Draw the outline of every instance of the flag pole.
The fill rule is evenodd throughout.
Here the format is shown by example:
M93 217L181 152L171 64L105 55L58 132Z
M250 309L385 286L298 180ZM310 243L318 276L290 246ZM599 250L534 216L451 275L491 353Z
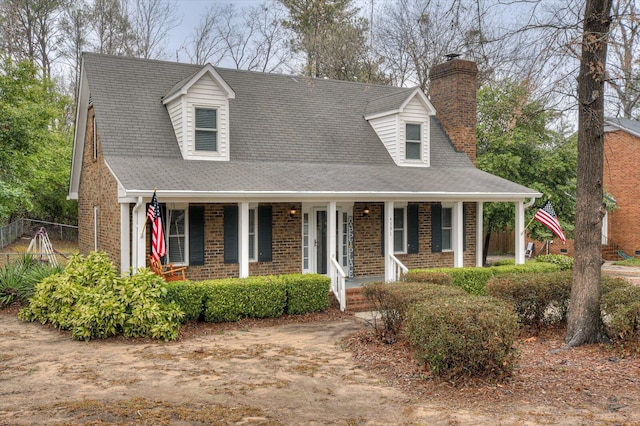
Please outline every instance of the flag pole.
M534 216L525 227L521 233L522 234L524 234L526 230L534 220L535 218L535 216Z

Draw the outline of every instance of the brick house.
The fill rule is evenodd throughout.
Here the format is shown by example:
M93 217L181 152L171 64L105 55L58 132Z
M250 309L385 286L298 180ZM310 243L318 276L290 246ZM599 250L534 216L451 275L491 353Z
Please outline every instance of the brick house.
M79 201L79 251L106 250L122 271L145 266L150 236L145 212L155 188L163 210L168 262L186 265L189 279L304 272L327 274L332 278L332 290L343 301L345 280L376 276L392 281L403 268L482 265L482 202L503 201L516 203L516 225L523 229L525 202L541 194L475 168L476 63L456 59L442 63L432 70L430 99L419 88L405 88L233 70L195 65L87 53L83 54L69 197ZM524 237L521 232L516 233L517 263L524 263Z

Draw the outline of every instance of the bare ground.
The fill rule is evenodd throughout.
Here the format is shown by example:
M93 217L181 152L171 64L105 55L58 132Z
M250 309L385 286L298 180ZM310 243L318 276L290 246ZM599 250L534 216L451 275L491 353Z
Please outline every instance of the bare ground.
M68 334L39 324L23 323L16 318L15 309L0 312L0 425L57 424L84 425L118 424L155 425L242 424L287 425L310 424L362 425L401 424L587 424L640 425L640 360L634 356L621 357L621 348L593 345L562 351L562 330L551 331L532 337L524 337L517 343L523 357L513 377L501 383L470 382L454 385L434 379L413 362L405 344L385 345L373 341L363 323L334 309L322 314L220 325L192 324L183 327L179 341L165 344L147 340L110 339L105 341L73 342Z

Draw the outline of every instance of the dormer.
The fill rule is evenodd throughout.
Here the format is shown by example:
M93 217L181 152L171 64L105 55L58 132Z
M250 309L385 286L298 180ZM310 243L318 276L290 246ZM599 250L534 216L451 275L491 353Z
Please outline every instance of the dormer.
M162 101L168 110L183 158L189 160L229 161L230 156L229 115L229 100L235 98L235 93L231 88L216 71L212 65L207 64L194 74L178 83L164 96Z
M387 96L372 100L367 106L365 117L384 144L397 166L412 167L430 167L430 128L431 116L435 115L435 110L425 94L417 87Z

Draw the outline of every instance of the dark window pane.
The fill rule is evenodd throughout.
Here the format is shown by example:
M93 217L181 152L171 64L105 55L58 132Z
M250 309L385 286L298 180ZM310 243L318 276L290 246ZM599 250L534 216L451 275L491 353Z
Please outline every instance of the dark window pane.
M407 142L406 145L406 159L421 159L421 144L419 143L411 142Z
M213 131L207 131L197 130L195 134L195 147L196 151L217 151L217 132Z
M421 125L417 124L406 124L406 140L409 141L421 141Z
M442 249L445 250L451 250L452 247L451 242L451 237L452 233L451 229L443 229L442 232Z
M442 227L445 228L451 228L452 226L452 208L442 208Z
M213 109L196 109L196 128L217 129L217 110Z
M404 250L404 234L403 230L396 230L398 231L394 231L394 251L397 252L403 252Z
M394 211L394 228L398 229L399 228L404 228L404 209L402 208L395 208Z

